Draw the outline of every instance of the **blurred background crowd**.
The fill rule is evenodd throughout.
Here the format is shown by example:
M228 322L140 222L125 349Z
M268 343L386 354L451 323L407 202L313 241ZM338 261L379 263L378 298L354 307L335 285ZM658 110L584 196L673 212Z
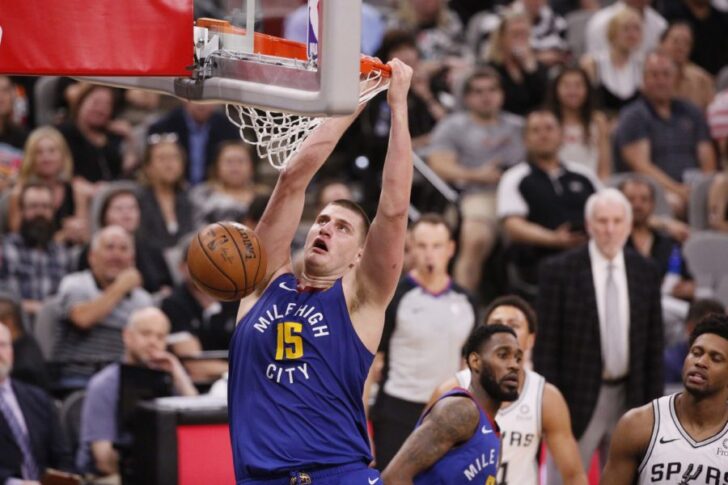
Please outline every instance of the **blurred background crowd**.
M553 307L539 303L539 293L554 289L538 272L542 262L589 242L584 209L589 196L609 186L623 193L631 209L626 246L650 261L657 277L639 283L654 286L663 340L655 352L664 354L664 385L678 384L693 313L706 306L721 312L728 301L728 3L724 0L364 0L361 50L385 61L397 57L415 68L409 99L409 123L417 159L411 218L423 213L438 213L452 230L453 250L442 255L445 273L470 300L476 316L498 295L517 294L535 306L540 320L548 320ZM206 351L225 351L234 328L237 304L217 302L193 286L183 259L191 233L216 220L237 220L253 228L264 208L277 174L244 143L220 106L191 104L149 92L113 89L59 77L0 77L0 320L9 328L14 352L13 378L42 387L59 400L87 387L97 371L118 360L134 361L133 338L126 335L132 314L153 306L162 310L141 315L160 324L167 367L180 374L180 365L202 393L228 369L224 358L198 358ZM333 200L349 197L374 215L390 125L385 93L370 102L318 176L304 218ZM286 37L302 41L307 20L303 2L290 0L268 27ZM412 234L407 251L406 272L433 266L422 243ZM467 332L460 328L455 338L438 341L454 355L448 375L460 368L459 351ZM196 0L196 16L217 16L227 8L222 0ZM423 404L438 383L430 382L409 399ZM398 341L390 323L381 357ZM96 455L95 472L113 472ZM178 394L194 391L176 380ZM376 365L373 380L382 379Z

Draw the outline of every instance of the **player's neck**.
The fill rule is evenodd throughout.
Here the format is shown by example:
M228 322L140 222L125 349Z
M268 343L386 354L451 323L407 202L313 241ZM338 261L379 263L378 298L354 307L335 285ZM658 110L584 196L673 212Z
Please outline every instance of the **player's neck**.
M481 407L491 418L495 417L503 401L496 400L492 397L483 389L479 386L476 386L471 383L468 390L473 396Z
M675 405L677 417L682 425L689 431L693 430L698 431L717 427L722 428L728 419L728 405L726 401L725 393L718 393L712 396L703 398L696 396L687 391L680 394L676 399Z
M307 288L326 289L331 287L335 283L337 279L341 278L344 274L339 274L320 276L311 275L307 274L305 269L302 269L298 280L299 288Z

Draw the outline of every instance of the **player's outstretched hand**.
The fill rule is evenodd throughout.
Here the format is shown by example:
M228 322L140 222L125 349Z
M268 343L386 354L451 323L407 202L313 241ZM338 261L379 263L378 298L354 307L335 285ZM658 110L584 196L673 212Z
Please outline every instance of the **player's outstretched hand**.
M407 103L407 95L413 75L413 69L403 62L396 58L387 63L391 68L391 76L388 90L387 101L391 107L398 106L402 106L406 107Z

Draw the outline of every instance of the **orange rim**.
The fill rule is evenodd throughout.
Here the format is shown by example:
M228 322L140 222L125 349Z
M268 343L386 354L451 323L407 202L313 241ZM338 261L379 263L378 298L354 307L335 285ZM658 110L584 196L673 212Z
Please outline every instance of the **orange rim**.
M254 52L258 54L304 61L308 60L306 44L266 34L254 32ZM242 35L246 35L246 29L231 25L229 21L209 18L201 18L196 21L196 26L206 28L210 30L227 34ZM375 71L380 71L382 76L388 78L391 74L391 68L374 58L362 54L360 62L360 70L361 74L367 75Z

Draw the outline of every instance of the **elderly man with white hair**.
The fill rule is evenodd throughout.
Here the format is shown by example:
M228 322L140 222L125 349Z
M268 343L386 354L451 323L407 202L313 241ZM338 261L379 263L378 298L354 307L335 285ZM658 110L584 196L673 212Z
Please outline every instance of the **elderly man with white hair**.
M77 466L80 471L99 476L116 475L119 471L119 456L113 444L120 440L123 432L118 425L118 414L121 380L121 364L160 370L170 374L174 394L190 396L199 394L179 360L172 354L166 350L166 341L171 329L170 321L162 311L154 307L150 307L134 311L123 331L124 353L121 363L112 363L91 378L83 405L79 448L76 459Z
M584 467L588 468L593 454L598 449L605 464L612 431L620 417L627 409L642 405L662 395L663 335L659 274L653 264L635 251L624 247L631 229L632 215L631 205L620 191L609 187L594 194L586 202L585 219L590 242L545 261L540 270L538 304L539 334L534 351L535 369L562 392L570 409L574 434L577 439ZM549 483L559 483L557 474L550 473Z
M112 225L104 228L95 234L92 240L88 257L90 269L66 275L61 281L58 292L63 320L60 326L60 336L54 350L53 361L70 363L62 368L59 384L65 388L77 388L84 387L96 369L93 364L103 361L114 361L121 357L123 351L122 330L132 312L137 309L152 306L153 302L150 294L143 289L141 274L135 266L134 242L131 236L120 226Z

